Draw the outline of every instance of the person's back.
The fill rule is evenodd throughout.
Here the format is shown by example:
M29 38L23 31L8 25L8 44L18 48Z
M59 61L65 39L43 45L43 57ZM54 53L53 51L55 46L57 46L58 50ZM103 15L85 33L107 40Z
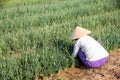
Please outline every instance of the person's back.
M80 38L79 38L77 42L79 42L79 44L82 52L83 51L84 52L86 56L86 60L93 61L95 61L108 56L108 52L101 46L101 44L96 41L96 40L91 37L87 35L85 36L84 36Z

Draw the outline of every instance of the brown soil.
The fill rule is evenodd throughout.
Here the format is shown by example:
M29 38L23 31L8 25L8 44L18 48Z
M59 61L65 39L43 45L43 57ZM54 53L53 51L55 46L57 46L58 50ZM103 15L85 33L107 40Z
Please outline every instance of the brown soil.
M47 80L120 80L120 49L117 50L113 52L110 52L110 55L107 63L101 67L96 69L88 69L86 68L82 65L80 65L74 68L69 68L65 70L63 70L58 73L53 75L46 78L44 79Z

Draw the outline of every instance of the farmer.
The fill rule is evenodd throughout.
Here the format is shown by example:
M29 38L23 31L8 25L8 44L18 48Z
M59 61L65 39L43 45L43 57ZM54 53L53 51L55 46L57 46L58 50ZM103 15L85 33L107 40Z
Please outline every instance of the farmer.
M77 40L75 44L74 45L73 54L72 52L72 56L74 59L77 55L77 53L80 59L83 63L84 65L90 68L97 68L103 65L107 62L107 58L109 54L108 53L101 45L101 44L91 37L86 34L90 34L92 32L88 30L81 27L79 27L77 26L72 34L70 38L72 40Z

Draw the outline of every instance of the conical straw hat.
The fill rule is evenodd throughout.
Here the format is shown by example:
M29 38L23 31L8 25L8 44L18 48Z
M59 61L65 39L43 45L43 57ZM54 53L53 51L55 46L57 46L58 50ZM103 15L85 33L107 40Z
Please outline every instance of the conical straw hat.
M83 36L91 33L92 32L84 28L77 26L72 34L70 38L72 40L77 39Z

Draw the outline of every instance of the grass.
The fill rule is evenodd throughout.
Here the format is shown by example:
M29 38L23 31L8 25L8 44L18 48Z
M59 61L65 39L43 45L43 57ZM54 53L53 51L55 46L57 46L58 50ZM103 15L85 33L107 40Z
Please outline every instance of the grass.
M24 2L16 2L16 4L12 5L11 4L11 8L5 7L7 8L0 9L0 58L1 56L0 61L1 62L0 67L0 78L3 80L23 80L38 79L40 75L45 76L50 75L57 72L62 69L65 69L69 67L74 67L75 63L75 61L71 56L72 51L74 42L73 42L68 39L76 25L82 26L92 31L91 36L95 38L97 40L101 41L103 45L108 51L116 49L120 47L120 37L119 33L120 29L120 20L119 13L120 15L119 5L117 1L117 0L84 0L73 0L75 1L67 0L62 1L52 0L51 0L50 4L47 0L44 0L47 2L40 3L39 4L37 0L32 1L32 0L27 1L29 2L25 1L26 5L24 6L23 7ZM19 6L15 5L17 4L21 5Z
M48 4L58 1L62 1L60 0L0 0L0 7L5 8L12 7L16 6L15 7L23 6L27 6L31 5L42 4L40 5L44 4Z

